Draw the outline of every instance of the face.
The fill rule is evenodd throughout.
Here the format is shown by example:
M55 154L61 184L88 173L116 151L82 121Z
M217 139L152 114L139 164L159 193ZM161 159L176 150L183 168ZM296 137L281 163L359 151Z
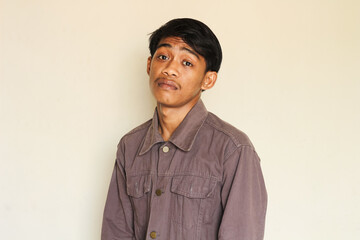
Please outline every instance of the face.
M217 73L211 71L205 72L206 66L205 59L197 53L180 38L174 37L168 37L161 40L156 51L152 57L149 57L147 65L147 70L149 77L149 84L152 92L158 103L164 107L172 107L174 108L186 106L193 107L200 97L201 91L209 89L215 84Z

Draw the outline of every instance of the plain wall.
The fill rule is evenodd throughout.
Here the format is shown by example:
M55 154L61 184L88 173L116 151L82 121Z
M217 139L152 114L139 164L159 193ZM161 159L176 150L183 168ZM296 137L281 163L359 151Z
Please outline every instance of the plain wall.
M42 1L0 0L0 239L63 240L94 240L100 238L102 214L115 157L117 143L123 134L152 117L154 102L148 88L146 69L148 34L172 18L189 17L199 19L212 28L222 44L224 58L216 86L203 94L203 100L209 110L248 134L261 158L269 197L265 236L266 240L311 240L360 239L360 163L359 159L360 111L360 0L280 0L218 1L200 0L168 1L158 0L148 1L82 0Z

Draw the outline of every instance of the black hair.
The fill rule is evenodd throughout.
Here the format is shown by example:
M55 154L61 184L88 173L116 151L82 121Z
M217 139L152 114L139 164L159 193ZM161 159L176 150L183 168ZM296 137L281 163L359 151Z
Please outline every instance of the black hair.
M177 18L179 19L174 19L168 22L152 33L149 39L149 48L151 56L153 56L157 49L159 42L163 39L167 37L179 37L187 44L205 59L206 65L206 71L213 71L217 72L219 71L222 59L222 52L220 44L217 38L208 26L201 22L197 20L188 18Z

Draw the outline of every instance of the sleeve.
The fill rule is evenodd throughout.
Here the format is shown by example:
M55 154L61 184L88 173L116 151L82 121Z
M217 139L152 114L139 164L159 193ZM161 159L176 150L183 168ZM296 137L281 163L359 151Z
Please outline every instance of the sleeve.
M125 172L123 166L123 153L119 144L116 163L115 164L111 180L107 198L104 211L101 236L101 240L135 240L133 224L133 211L130 199L126 191L126 179Z
M267 194L258 156L253 148L249 146L242 146L230 155L224 164L223 189L222 187L221 197L224 210L219 230L218 240L262 240L264 236L265 219L267 204Z

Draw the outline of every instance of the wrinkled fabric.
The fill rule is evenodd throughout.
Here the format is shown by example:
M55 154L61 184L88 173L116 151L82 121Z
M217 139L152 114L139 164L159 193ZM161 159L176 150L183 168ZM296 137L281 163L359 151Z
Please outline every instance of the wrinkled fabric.
M136 128L124 136L119 142L117 155L104 212L101 240L141 240L150 239L173 240L259 240L263 239L267 203L267 194L260 165L260 160L251 142L245 134L206 110L204 105L200 99L181 123L168 141L164 141L158 130L158 117L156 109L152 119Z

